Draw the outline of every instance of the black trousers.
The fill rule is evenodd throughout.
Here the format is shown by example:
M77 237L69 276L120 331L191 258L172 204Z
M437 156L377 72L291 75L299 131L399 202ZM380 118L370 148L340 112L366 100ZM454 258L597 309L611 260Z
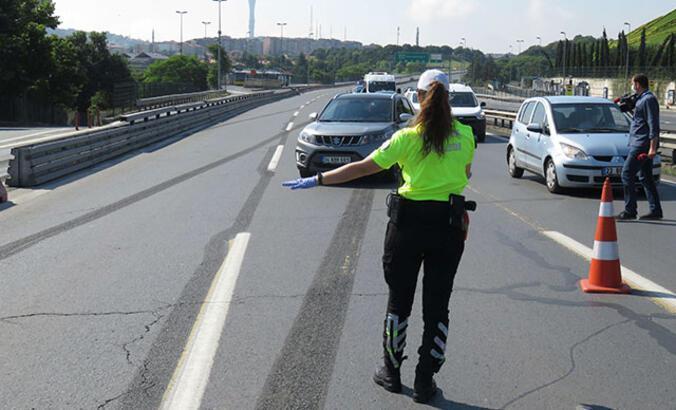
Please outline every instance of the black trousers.
M403 220L396 224L390 221L387 228L383 261L385 279L389 287L389 297L383 335L383 344L385 357L393 367L398 368L401 364L406 338L407 326L413 303L419 271L423 262L423 313L424 327L422 343L418 351L419 360L416 372L429 373L436 373L444 362L449 319L448 305L456 272L464 249L465 239L465 231L449 226L449 213L447 203L438 203L444 205L434 206L425 203L413 208L407 208Z

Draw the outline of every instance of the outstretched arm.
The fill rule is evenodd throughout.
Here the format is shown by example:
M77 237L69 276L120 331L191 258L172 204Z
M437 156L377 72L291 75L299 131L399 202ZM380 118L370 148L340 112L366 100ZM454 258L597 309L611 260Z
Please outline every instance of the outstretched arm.
M333 185L348 182L363 177L381 172L383 169L378 165L369 157L363 160L345 165L339 168L322 174L323 176L323 185Z

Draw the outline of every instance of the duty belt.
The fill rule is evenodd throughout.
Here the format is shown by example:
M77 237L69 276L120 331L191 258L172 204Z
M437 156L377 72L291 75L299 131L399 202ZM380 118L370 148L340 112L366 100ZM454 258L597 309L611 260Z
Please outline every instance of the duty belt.
M414 213L416 213L425 219L430 214L434 214L438 218L429 218L439 220L444 219L452 227L466 231L466 220L465 215L467 211L474 212L477 207L477 203L473 201L467 201L464 196L451 194L449 198L448 202L436 201L414 201L406 199L397 193L393 192L387 197L388 216L394 224L409 223L419 223L422 221L416 220L411 220L410 216Z

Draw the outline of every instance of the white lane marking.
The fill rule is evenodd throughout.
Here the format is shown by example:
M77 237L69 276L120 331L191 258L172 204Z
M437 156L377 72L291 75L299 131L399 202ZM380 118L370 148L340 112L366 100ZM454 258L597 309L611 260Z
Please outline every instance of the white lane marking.
M276 168L280 160L284 147L283 145L279 145L276 149L269 164L267 168L268 171L273 172Z
M312 101L308 101L304 104L306 105L310 105Z
M300 111L301 110L305 108L305 105L301 105L300 107Z
M294 125L294 124L295 123L291 122L287 125L286 130L287 132L291 131L293 129Z
M47 189L33 189L31 190L26 190L15 195L10 191L10 197L9 199L13 204L18 205L24 204L52 191Z
M230 242L228 254L216 275L198 315L187 342L171 380L164 395L160 408L166 410L199 409L208 382L214 359L227 316L235 286L250 237L250 233L240 233Z
M295 117L297 117L299 115L299 111L297 111L292 115Z
M667 184L670 185L676 186L676 181L672 181L667 179L662 178L661 181L662 182Z
M634 289L650 292L654 295L649 297L652 301L671 313L676 315L676 294L673 292L655 283L633 271L623 266L621 268L623 280L627 283ZM553 231L541 231L542 234L587 260L591 260L593 250L569 237L559 232Z

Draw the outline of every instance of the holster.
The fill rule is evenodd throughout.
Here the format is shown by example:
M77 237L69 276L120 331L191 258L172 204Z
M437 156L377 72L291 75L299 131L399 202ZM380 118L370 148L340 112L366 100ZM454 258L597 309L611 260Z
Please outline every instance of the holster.
M397 192L393 192L388 195L386 204L388 209L387 214L391 221L395 224L399 224L401 220L401 216L402 198Z

